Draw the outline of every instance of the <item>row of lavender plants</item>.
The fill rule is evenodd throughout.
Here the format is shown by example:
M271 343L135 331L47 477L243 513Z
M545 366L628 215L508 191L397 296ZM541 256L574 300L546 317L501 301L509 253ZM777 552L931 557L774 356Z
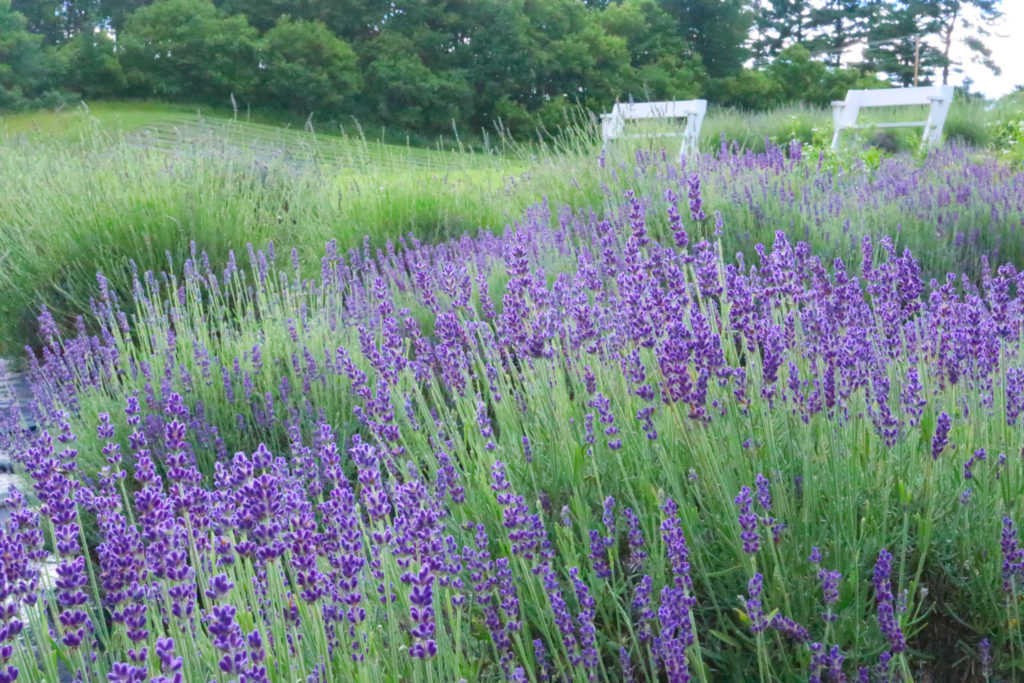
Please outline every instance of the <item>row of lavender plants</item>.
M875 242L888 235L899 253L908 247L918 259L926 278L964 272L976 279L980 277L983 257L993 264L1024 259L1024 175L1019 168L969 148L955 145L933 150L923 158L907 155L882 156L871 162L861 156L809 150L795 142L783 147L767 144L765 153L756 154L723 142L719 151L690 160L682 175L698 172L703 180L708 214L719 210L730 230L720 237L726 256L739 251L753 255L756 243L770 244L776 231L783 230L795 240L806 241L827 264L837 256L849 261L859 258L861 239L869 235ZM658 152L638 151L628 164L609 156L593 183L616 201L625 189L644 189L655 195L681 173L678 167ZM664 221L648 227L659 237ZM712 239L711 230L695 233L698 237Z
M481 226L498 229L545 195L555 204L584 208L617 205L630 188L651 199L651 237L670 243L661 191L681 176L673 154L614 146L595 163L597 152L587 137L528 153L523 149L487 171L467 157L448 175L378 173L353 178L333 166L307 165L297 169L284 157L269 161L259 154L195 154L187 149L171 154L108 142L53 159L51 148L12 148L0 164L15 170L0 176L0 193L10 198L0 219L0 290L0 353L9 357L33 339L38 302L45 301L63 329L72 329L75 315L87 309L96 271L103 271L114 290L128 299L132 277L125 264L130 255L143 271L165 269L168 251L179 269L188 254L188 240L198 240L217 265L248 240L263 246L271 238L298 250L312 277L326 241L336 237L347 249L364 233L372 234L374 248L410 230L433 243ZM725 145L688 160L682 175L701 174L706 213L720 212L729 230L720 237L726 257L740 250L752 256L757 243L771 244L777 229L807 243L827 264L836 256L855 264L863 236L892 238L899 253L908 246L919 260L926 280L953 271L980 277L982 255L993 264L1024 259L1020 232L1024 218L1024 171L987 153L954 146L929 152L925 158L811 151L795 143L756 154ZM710 221L706 231L691 224L694 241L713 238Z
M925 281L912 254L864 238L857 263L826 262L781 232L751 260L724 257L719 243L689 237L731 230L720 216L706 216L699 176L666 172L601 215L536 206L503 233L426 246L412 239L376 252L326 247L318 278L303 278L301 258L266 249L216 266L194 249L181 277L137 272L132 302L118 302L102 275L91 315L74 335L61 335L47 312L40 319L45 346L31 358L34 430L20 428L13 412L4 419L31 492L12 495L12 516L0 538L0 681L80 681L602 680L912 680L938 676L1013 677L1024 665L1020 620L1024 554L1018 539L1024 481L1024 369L1024 276L1011 265L983 268L982 277Z

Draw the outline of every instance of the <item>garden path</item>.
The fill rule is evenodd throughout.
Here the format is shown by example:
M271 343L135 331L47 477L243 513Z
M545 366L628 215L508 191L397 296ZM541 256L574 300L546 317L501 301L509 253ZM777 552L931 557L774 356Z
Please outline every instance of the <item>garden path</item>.
M0 410L8 409L15 404L23 407L29 398L30 394L28 386L22 375L11 370L9 361L0 358ZM10 487L18 485L18 478L13 472L13 464L10 454L5 452L0 447L0 527L8 520L6 501L7 493Z

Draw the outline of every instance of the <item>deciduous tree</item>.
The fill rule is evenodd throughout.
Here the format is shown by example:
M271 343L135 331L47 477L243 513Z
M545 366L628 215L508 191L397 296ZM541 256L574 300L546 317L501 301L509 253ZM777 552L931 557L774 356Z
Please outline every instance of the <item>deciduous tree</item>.
M357 90L361 81L357 66L357 58L350 46L330 32L323 23L292 19L285 14L262 38L260 44L260 75L259 94L262 99L279 107L297 109L303 112L324 112L337 113L347 96Z
M138 93L165 97L227 103L232 92L237 96L247 96L252 92L257 76L257 33L241 15L222 16L209 0L160 0L153 4L140 8L128 16L119 40L122 50L120 59L130 86Z
M10 0L0 0L0 108L16 108L24 105L44 87L49 68L42 46L42 37L27 30L28 22L24 15L12 9Z
M87 99L123 96L127 90L128 83L115 50L115 41L104 32L100 31L81 32L71 40L56 49L56 63L62 86Z
M625 39L633 74L628 89L636 99L689 99L698 96L703 90L706 74L699 56L679 33L675 24L655 0L625 0L621 3L609 5L601 14L601 22L607 32Z
M27 20L27 28L32 32L42 35L44 43L48 45L62 44L69 41L81 32L91 32L103 15L101 0L12 0L11 7L25 16Z
M661 7L673 18L680 33L701 57L710 77L720 77L738 73L751 54L748 44L749 33L755 18L748 0L660 0Z

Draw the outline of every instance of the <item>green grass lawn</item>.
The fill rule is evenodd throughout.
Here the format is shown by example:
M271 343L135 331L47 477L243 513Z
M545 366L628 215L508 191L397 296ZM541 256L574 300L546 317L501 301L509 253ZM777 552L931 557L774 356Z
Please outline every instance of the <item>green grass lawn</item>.
M456 141L439 138L434 149L385 143L367 138L356 122L347 129L332 126L325 130L291 126L269 116L250 117L244 113L236 116L229 110L143 101L139 102L100 102L53 110L46 110L0 115L0 141L69 144L100 134L126 137L130 140L169 150L236 147L280 154L303 160L318 160L333 165L358 170L413 166L433 170L447 170L495 166L497 153L487 153Z
M43 110L10 114L0 114L0 139L7 141L13 138L23 137L37 141L72 142L91 132L97 127L109 132L128 133L165 119L196 114L196 110L189 107L157 102L98 102L87 106L69 107L58 110Z

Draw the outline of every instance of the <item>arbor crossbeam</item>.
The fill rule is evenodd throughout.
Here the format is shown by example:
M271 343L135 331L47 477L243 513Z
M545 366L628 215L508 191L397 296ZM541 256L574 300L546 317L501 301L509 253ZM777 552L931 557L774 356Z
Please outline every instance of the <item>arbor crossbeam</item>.
M941 141L943 128L953 98L954 90L951 85L871 90L848 90L845 101L832 101L834 129L832 148L837 150L842 130L870 128L923 127L922 146L938 145ZM929 106L929 117L924 121L886 122L875 124L857 124L860 109L898 106Z
M611 113L602 115L602 136L605 144L614 139L626 137L636 138L653 137L675 137L674 134L661 133L624 135L626 122L632 120L686 118L686 125L682 133L682 142L679 153L680 162L688 154L696 153L700 131L707 109L707 101L703 99L695 100L649 102L637 103L616 103Z

